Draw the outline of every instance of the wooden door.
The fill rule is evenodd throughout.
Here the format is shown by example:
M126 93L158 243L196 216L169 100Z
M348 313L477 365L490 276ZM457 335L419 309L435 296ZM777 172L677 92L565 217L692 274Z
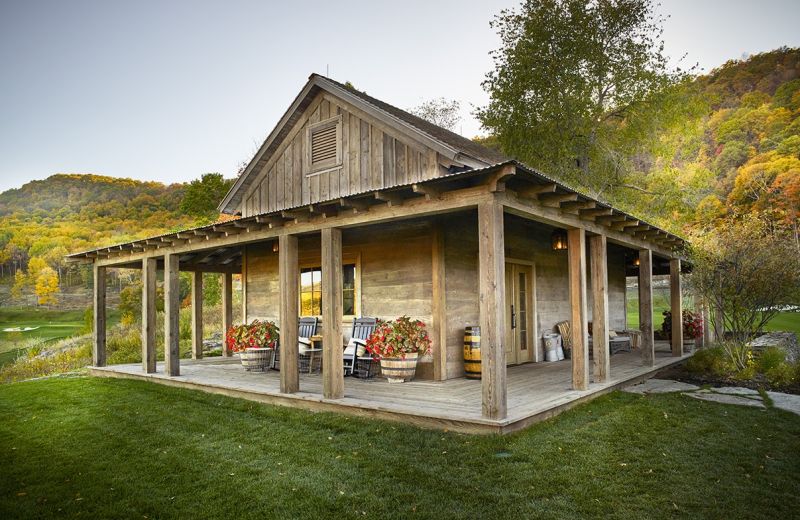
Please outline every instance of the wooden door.
M507 262L505 279L506 285L506 329L505 348L507 364L517 364L534 361L535 337L533 309L533 266Z

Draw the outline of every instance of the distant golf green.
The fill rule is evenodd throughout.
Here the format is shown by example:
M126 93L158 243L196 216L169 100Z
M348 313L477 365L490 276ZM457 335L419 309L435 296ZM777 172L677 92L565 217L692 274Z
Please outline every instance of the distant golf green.
M21 353L31 340L37 339L48 342L70 337L80 332L84 327L84 310L60 310L30 307L8 307L0 309L0 367L11 362ZM112 322L117 320L116 312L110 312L109 321ZM18 329L32 328L34 330L20 331L5 331L5 329Z

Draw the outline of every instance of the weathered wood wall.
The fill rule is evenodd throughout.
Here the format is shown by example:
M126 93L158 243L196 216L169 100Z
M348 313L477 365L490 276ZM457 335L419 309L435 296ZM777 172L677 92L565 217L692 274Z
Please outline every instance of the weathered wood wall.
M542 334L556 331L555 326L558 322L570 319L567 260L566 251L553 251L551 245L551 228L505 214L506 261L520 260L535 263L535 283L534 287L537 331L536 345L539 359L544 359ZM447 326L447 378L463 376L463 334L465 326L478 325L477 219L475 214L470 213L446 218L444 223L445 235ZM625 324L625 279L623 249L611 246L608 251L609 301L610 328L623 329Z
M358 109L327 93L321 93L311 104L273 156L265 165L244 195L241 211L244 216L290 208L358 193L431 178L440 175L436 152L406 138L400 138L397 132L372 119ZM337 116L341 116L341 166L316 172L311 172L307 150L307 132L309 125Z
M343 257L358 258L360 269L360 315L392 319L404 314L423 321L432 329L432 257L433 223L422 219L343 230ZM444 237L446 320L446 378L463 376L463 334L465 326L479 324L477 251L477 216L474 211L442 217L441 221ZM506 255L508 261L519 260L533 262L535 266L535 283L534 287L537 330L536 346L540 360L544 358L541 334L553 331L557 322L570 319L568 287L567 256L565 251L552 251L550 243L551 228L506 214L505 219ZM248 246L246 257L247 288L245 292L247 320L260 319L279 320L278 256L271 243ZM625 282L623 249L611 245L608 252L609 300L610 325L612 329L623 329L625 318ZM320 261L320 239L317 234L300 238L299 255L301 266ZM419 378L432 378L434 369L429 358L419 366ZM344 334L349 339L350 325L345 319Z
M423 219L394 224L348 229L343 231L343 256L347 264L347 258L357 258L360 265L360 315L378 317L384 319L393 319L404 314L424 322L430 330L432 322L431 307L432 291L431 224ZM278 253L273 252L271 243L247 247L247 320L264 319L279 321ZM320 236L301 237L299 244L299 265L318 265L321 259ZM418 369L418 375L422 378L431 378L433 371L431 359L423 359ZM344 335L349 340L350 322L345 318Z

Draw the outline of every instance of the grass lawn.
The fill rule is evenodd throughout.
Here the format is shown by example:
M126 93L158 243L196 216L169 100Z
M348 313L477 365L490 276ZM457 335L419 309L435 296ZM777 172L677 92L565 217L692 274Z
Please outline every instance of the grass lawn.
M31 307L6 307L0 309L0 367L13 361L21 352L30 340L40 339L44 341L54 341L72 336L84 329L84 310L62 310ZM3 332L3 329L13 327L39 327L35 330L23 332ZM117 310L109 310L108 317L110 325L117 322L119 318Z
M681 395L637 396L615 392L515 435L479 437L423 430L400 425L276 407L138 381L72 377L0 385L0 517L181 518L671 518L790 518L797 514L800 492L800 417L772 409L766 411L698 401Z

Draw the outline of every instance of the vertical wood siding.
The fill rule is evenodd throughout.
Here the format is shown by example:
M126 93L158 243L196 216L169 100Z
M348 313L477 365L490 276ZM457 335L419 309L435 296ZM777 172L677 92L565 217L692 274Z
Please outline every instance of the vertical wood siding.
M242 214L246 216L300 206L371 190L380 189L439 176L438 160L436 152L400 136L389 128L370 120L356 109L326 93L318 96L311 104L274 155L266 164L243 197ZM308 163L307 138L308 125L341 115L341 165L314 175Z

